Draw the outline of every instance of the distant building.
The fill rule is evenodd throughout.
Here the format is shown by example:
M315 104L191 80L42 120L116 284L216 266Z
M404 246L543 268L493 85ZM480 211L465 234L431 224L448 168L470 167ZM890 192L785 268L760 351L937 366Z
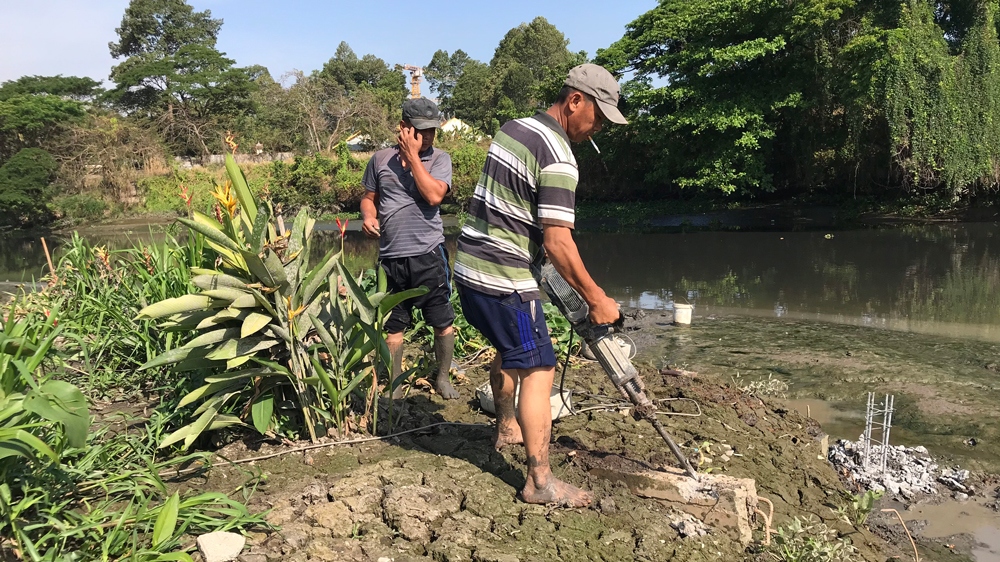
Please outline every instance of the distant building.
M356 131L344 141L350 151L360 152L369 151L373 148L374 144L368 136Z
M441 125L440 130L447 133L458 133L471 134L475 136L476 140L481 140L483 137L472 126L457 118L451 118Z

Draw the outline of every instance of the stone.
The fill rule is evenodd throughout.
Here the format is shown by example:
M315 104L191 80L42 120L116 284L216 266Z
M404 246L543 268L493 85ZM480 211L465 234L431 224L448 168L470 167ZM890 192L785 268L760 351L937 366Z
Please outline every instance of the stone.
M198 536L196 541L199 550L204 558L205 562L226 562L237 559L241 552L244 546L246 541L245 537L237 533L225 532L214 532Z
M653 498L665 501L677 510L691 515L701 522L716 529L744 545L749 545L752 540L752 529L750 518L758 504L755 480L738 478L719 474L700 474L697 482L683 471L673 467L665 467L662 471L643 470L638 469L633 472L622 472L601 468L591 470L592 475L625 483L633 493L641 497Z
M954 494L954 499L958 500L959 501L966 501L969 499L969 495L964 493L958 492Z
M320 527L330 530L333 537L340 538L350 537L353 533L355 524L349 507L343 501L335 501L337 502L314 505L309 507L303 515L310 518Z

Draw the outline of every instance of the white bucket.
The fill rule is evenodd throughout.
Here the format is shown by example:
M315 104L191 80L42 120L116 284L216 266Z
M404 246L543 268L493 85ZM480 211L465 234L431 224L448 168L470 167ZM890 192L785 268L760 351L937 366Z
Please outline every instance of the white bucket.
M571 391L565 390L560 394L558 387L553 386L550 393L550 407L553 420L570 415L572 406ZM495 408L492 390L489 381L477 387L476 392L483 410L490 413L495 414ZM519 398L515 393L515 407Z
M680 304L674 303L674 325L686 326L691 324L694 306L690 304Z

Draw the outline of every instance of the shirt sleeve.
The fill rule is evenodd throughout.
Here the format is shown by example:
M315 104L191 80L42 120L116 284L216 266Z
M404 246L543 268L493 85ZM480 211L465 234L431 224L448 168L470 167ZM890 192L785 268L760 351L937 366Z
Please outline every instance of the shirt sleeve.
M452 163L450 155L446 152L440 151L432 161L430 169L428 171L433 178L446 183L449 191L452 185Z
M373 155L369 160L362 178L362 184L367 192L378 192L378 178L376 160L378 155Z
M567 162L555 162L545 167L540 171L537 182L538 204L538 217L540 222L544 224L574 228L575 220L575 193L578 182L578 170L574 164Z

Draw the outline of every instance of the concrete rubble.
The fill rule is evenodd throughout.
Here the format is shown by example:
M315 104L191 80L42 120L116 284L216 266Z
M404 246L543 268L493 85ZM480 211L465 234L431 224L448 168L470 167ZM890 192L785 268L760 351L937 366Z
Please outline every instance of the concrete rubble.
M198 549L206 562L225 562L237 559L241 552L245 544L246 540L244 536L236 533L226 532L213 532L198 536L196 541Z
M940 483L956 493L969 493L969 489L964 483L970 478L969 470L949 469L939 470L939 466L929 454L925 447L889 446L886 452L886 467L884 473L878 465L882 455L882 446L872 444L871 461L868 467L863 466L863 445L861 441L838 440L829 450L828 459L839 471L846 471L847 475L866 489L887 492L893 495L908 499L917 494L938 494Z
M671 522L671 526L683 536L700 536L710 528L746 545L751 542L753 527L751 523L758 501L755 481L718 474L700 474L698 482L688 476L683 470L664 466L662 470L636 470L622 471L595 467L590 473L595 476L624 482L636 496L662 500L689 517L682 516Z

